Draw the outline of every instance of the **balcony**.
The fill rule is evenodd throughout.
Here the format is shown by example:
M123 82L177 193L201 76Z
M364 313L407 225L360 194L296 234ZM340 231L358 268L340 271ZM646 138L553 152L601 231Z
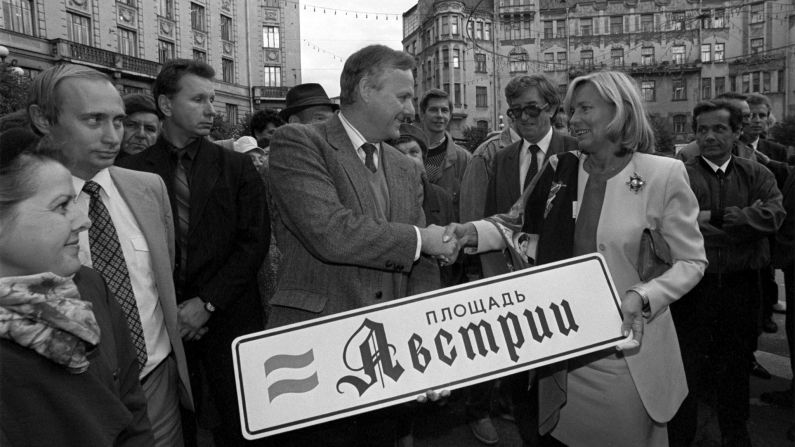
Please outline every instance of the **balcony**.
M285 100L287 93L290 88L285 86L280 87L264 86L253 86L252 89L254 99L265 100Z
M514 15L529 14L534 15L536 10L536 5L534 1L530 0L501 0L498 9L500 15Z
M106 50L62 39L55 39L51 41L53 44L53 55L57 58L64 58L76 61L86 62L115 70L126 72L130 74L142 76L153 79L157 76L161 68L159 63Z

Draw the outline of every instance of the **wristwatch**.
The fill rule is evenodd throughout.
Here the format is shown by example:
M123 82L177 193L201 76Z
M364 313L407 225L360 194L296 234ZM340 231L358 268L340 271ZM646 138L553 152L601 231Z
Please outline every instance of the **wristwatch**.
M213 313L216 311L216 307L210 302L209 301L205 301L204 304L204 308L207 312L212 314Z

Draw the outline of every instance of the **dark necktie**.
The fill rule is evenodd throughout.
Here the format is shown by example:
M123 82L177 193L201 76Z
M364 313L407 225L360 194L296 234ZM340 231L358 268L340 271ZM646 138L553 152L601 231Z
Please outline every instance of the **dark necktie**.
M138 361L140 370L146 364L147 358L146 346L139 313L132 288L129 274L115 227L109 213L100 196L100 185L93 181L89 181L84 184L83 191L90 195L89 214L92 224L89 230L89 244L93 266L104 278L108 287L120 305L125 316Z
M366 143L361 146L361 148L365 153L365 165L371 172L376 173L377 169L374 162L374 155L376 148L372 143Z
M713 207L711 211L711 216L710 223L717 228L722 228L723 221L723 217L725 210L726 189L725 184L725 174L723 170L719 168L715 173L718 181L718 202Z
M181 291L185 280L187 264L187 248L190 214L190 191L186 163L190 161L185 150L175 150L176 166L174 180L174 194L177 206L177 215L178 219L177 232L178 236L177 241L179 245L179 265L177 269L178 281L179 283L177 289Z
M534 144L529 147L529 149L531 160L530 165L526 174L524 181L523 190L527 188L531 181L535 176L538 172L538 166L537 155L540 150L540 147Z

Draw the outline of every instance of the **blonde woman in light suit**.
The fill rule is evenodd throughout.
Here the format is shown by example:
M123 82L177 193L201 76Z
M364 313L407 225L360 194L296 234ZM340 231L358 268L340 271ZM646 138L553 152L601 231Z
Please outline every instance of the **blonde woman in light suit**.
M688 391L677 338L668 306L699 283L707 264L702 237L697 225L698 203L690 188L684 165L679 161L653 155L654 136L636 86L628 76L618 72L596 72L573 80L564 103L571 117L570 131L578 140L580 152L560 153L537 176L534 187L527 189L513 215L496 216L490 219L539 236L536 259L541 264L593 252L603 255L622 299L623 333L633 333L633 340L615 350L598 352L539 370L539 432L550 435L570 446L668 446L666 423L673 417ZM658 228L669 245L674 264L667 272L647 282L640 281L636 263L643 229ZM504 248L503 239L490 222L480 221L447 228L465 245L476 247L478 252ZM552 193L552 185L567 185Z

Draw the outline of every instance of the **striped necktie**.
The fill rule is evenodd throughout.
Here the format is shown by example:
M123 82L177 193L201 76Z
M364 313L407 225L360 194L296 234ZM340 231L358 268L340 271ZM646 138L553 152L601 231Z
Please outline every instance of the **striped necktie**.
M89 229L89 246L92 260L93 268L99 272L105 280L108 287L120 305L125 316L135 350L139 365L139 370L143 368L147 360L147 354L142 325L132 288L129 273L114 224L108 211L101 199L100 192L101 186L93 181L87 181L82 188L90 197L89 208L89 217L92 223Z
M190 160L186 150L175 150L176 166L174 180L174 194L177 206L177 211L178 223L177 227L179 250L179 265L177 269L178 277L178 285L177 290L181 291L185 281L187 265L188 241L188 236L190 216L190 193L188 171L185 165Z
M365 153L365 165L371 172L375 173L377 170L374 160L374 154L377 148L373 144L369 143L365 143L360 147Z

